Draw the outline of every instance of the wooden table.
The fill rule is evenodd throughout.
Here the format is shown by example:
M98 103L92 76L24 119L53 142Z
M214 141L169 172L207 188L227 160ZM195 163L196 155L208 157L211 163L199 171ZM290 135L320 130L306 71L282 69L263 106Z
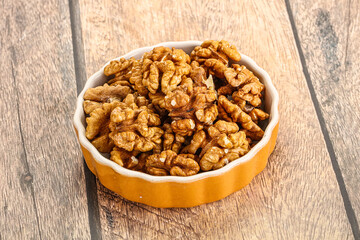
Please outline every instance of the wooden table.
M360 239L359 223L360 215L360 83L360 0L252 1L130 1L102 0L56 1L22 0L18 1L1 1L0 6L1 99L0 106L1 121L0 202L0 239L245 239ZM77 95L88 77L109 60L137 48L165 41L225 39L239 47L240 51L251 57L269 73L280 94L280 109L281 121L276 149L271 156L267 168L245 188L220 201L188 209L159 209L128 201L104 188L86 167L72 128L72 119Z

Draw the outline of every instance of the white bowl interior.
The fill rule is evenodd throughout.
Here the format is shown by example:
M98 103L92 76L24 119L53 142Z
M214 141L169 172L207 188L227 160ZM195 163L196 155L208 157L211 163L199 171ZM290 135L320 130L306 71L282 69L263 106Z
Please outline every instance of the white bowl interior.
M271 134L279 119L278 108L279 96L268 74L261 68L250 58L245 55L241 54L242 60L238 63L244 65L254 73L266 87L265 94L265 109L270 115L269 122L265 130L265 133L262 139L246 154L240 158L217 170L199 173L195 175L186 177L172 176L153 176L148 174L127 169L120 166L103 155L95 148L85 136L86 121L85 120L85 114L83 110L83 95L87 89L102 85L106 82L107 78L103 73L104 67L109 64L110 61L103 66L100 70L90 77L86 83L84 88L78 96L76 110L74 116L74 125L78 132L79 136L79 140L84 147L92 154L96 161L102 164L110 167L120 174L129 176L142 178L149 181L158 182L192 182L207 177L216 176L224 173L233 167L249 160L270 140ZM154 46L141 48L134 50L127 54L112 60L118 60L123 57L127 59L133 57L136 59L140 59L144 53L150 51L155 47L159 46L172 47L183 49L186 53L190 54L194 47L201 45L202 42L198 41L186 41L182 42L167 42L158 44Z

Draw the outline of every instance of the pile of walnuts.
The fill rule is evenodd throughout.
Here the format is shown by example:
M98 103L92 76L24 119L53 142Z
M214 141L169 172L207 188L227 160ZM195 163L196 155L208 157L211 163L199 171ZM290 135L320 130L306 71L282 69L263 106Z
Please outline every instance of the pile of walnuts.
M247 153L253 144L262 138L264 131L258 126L258 122L266 119L270 116L261 109L264 86L254 74L243 65L229 64L230 60L237 62L241 57L236 47L223 40L219 41L208 40L193 49L190 56L181 49L158 47L144 54L140 60L123 58L118 61L112 61L105 67L104 73L109 79L103 86L88 89L84 95L84 110L87 116L86 136L100 152L110 153L110 159L125 168L160 176L166 175L187 176L196 174L200 171L208 171L218 169Z

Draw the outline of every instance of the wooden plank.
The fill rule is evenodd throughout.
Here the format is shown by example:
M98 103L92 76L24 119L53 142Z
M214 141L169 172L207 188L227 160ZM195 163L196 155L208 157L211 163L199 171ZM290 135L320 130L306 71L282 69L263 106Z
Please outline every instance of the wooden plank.
M1 205L0 216L1 234L4 239L57 239L90 238L82 157L72 127L72 118L76 96L76 92L69 11L69 7L67 2L31 0L32 1L4 1L0 11L6 22L1 21L1 60L2 64L1 81L1 132L4 139L1 145L2 158L1 165ZM33 190L33 200L30 194Z
M313 1L290 1L296 26L310 76L319 104L326 128L329 134L340 168L351 203L358 221L360 220L360 197L359 193L360 185L360 109L359 82L360 74L358 70L360 63L360 24L360 1L332 1L319 0ZM360 237L359 226L357 226L358 237Z
M0 146L0 151L2 154L2 158L0 162L0 194L0 239L21 239L19 238L34 239L39 238L39 231L37 221L37 214L33 196L32 178L30 174L28 165L25 159L26 154L22 140L22 131L19 119L18 105L19 101L13 73L13 62L11 61L13 52L12 48L6 49L4 46L7 40L6 36L10 35L10 20L8 15L5 21L0 21L0 29L2 33L0 37L0 65L2 70L0 73L0 110L1 118L0 131L2 139ZM5 12L7 8L0 8L0 15L6 16Z
M248 3L241 1L144 1L124 1L100 0L90 2L80 0L85 56L88 77L109 60L136 48L165 41L199 39L226 39L238 46L242 52L252 57L261 66L268 71L279 91L281 98L280 109L281 121L277 146L266 169L242 190L220 201L188 209L159 209L128 201L107 190L99 184L99 201L103 238L164 239L180 238L193 239L303 239L352 239L352 234L336 179L301 67L286 9L285 3L280 1L255 1Z

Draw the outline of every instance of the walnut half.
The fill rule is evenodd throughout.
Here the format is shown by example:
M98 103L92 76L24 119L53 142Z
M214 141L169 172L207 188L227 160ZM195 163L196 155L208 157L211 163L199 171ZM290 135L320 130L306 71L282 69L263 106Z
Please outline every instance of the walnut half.
M191 158L191 155L187 154L181 154L177 155L174 151L170 150L165 150L159 154L155 154L151 155L147 158L145 166L146 166L146 172L152 175L163 176L167 175L180 176L188 176L196 174L200 169L199 164L193 159L196 157Z

